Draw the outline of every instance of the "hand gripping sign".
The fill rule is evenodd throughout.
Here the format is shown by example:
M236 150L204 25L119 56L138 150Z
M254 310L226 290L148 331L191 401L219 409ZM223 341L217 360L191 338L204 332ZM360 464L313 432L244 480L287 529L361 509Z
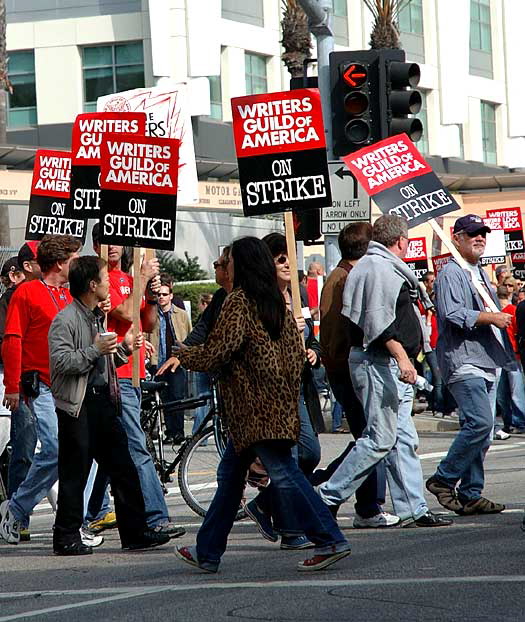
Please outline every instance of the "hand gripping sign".
M332 206L320 97L318 89L301 89L291 91L232 98L233 130L238 163L243 207L245 216L267 214Z
M72 137L71 197L73 210L77 218L98 218L100 207L100 187L99 183L101 159L101 146L104 134L108 133L145 136L146 118L145 113L115 112L108 113L89 113L77 115L73 126Z
M71 235L84 241L86 233L85 222L74 215L71 205L70 194L71 152L48 150L38 150L36 153L32 179L32 183L25 237L26 240L40 240L47 234Z
M173 251L175 243L175 231L177 192L178 155L179 141L174 139L167 139L109 134L104 136L101 148L102 161L101 166L101 206L100 210L101 232L101 243L106 244L114 244Z

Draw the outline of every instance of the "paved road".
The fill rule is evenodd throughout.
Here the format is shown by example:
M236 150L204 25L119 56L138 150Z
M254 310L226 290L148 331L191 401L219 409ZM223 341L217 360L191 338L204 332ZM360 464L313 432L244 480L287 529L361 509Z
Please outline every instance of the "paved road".
M174 558L171 545L143 553L122 553L116 532L107 532L106 542L91 557L57 558L50 554L52 517L47 506L39 507L32 522L33 542L16 546L0 545L0 620L98 620L227 622L252 620L277 622L418 621L516 621L525 619L524 534L520 531L525 483L523 468L525 437L517 436L493 445L487 459L487 497L507 503L509 508L501 515L457 519L453 527L436 529L351 530L352 503L343 507L341 523L353 545L352 555L332 568L305 576L294 569L306 552L286 552L261 538L251 522L236 523L218 575L203 575ZM452 433L421 434L421 451L425 476L429 476L453 437ZM182 543L192 544L199 522L175 493L168 496L171 512L189 530ZM348 438L342 435L323 435L322 442L325 461L338 452ZM431 509L437 509L434 498L428 498Z

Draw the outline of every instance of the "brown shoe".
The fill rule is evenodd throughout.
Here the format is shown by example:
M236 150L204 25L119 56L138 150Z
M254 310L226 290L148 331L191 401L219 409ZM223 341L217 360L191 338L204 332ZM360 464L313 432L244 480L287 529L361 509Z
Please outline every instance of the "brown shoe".
M505 509L505 505L493 502L481 496L479 499L469 501L462 506L456 513L460 515L489 514L500 513Z
M451 487L432 476L426 482L426 487L428 491L435 495L439 503L445 508L458 513L462 510L463 506L458 499L455 488Z

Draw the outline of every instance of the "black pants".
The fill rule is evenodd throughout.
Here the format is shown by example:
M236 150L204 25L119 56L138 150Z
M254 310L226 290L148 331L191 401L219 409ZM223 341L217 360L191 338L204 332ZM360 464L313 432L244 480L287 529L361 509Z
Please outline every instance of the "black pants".
M54 544L59 546L81 541L79 531L82 524L84 512L83 501L84 490L93 460L107 473L111 481L121 542L123 546L142 540L146 524L143 498L138 475L129 453L126 436L114 406L109 399L109 395L98 395L89 394L85 397L78 419L57 408L59 451L58 464L59 484L57 508L53 539Z

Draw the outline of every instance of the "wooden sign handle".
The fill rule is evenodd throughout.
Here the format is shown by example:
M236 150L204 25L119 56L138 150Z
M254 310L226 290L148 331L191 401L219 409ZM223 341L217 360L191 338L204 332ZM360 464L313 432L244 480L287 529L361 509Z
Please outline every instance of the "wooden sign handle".
M108 245L106 244L102 244L100 247L100 258L107 262L108 260Z
M284 213L284 219L287 248L287 252L291 275L292 308L293 314L295 318L301 318L303 317L298 274L298 269L296 248L295 233L293 221L293 214L290 210ZM303 341L304 339L304 332L303 334Z
M132 295L133 296L132 315L132 319L135 332L139 330L140 324L141 290L138 280L140 278L141 258L141 248L133 248L133 262L134 284ZM132 367L132 386L136 388L140 387L140 350L134 350L132 357L133 364Z
M468 270L468 267L466 262L460 254L452 242L445 234L443 230L436 221L435 219L430 219L429 223L436 234L450 252L454 258L463 269ZM495 312L499 312L499 310L495 303L486 290L479 282L477 279L472 279L473 285L480 296L490 311Z

